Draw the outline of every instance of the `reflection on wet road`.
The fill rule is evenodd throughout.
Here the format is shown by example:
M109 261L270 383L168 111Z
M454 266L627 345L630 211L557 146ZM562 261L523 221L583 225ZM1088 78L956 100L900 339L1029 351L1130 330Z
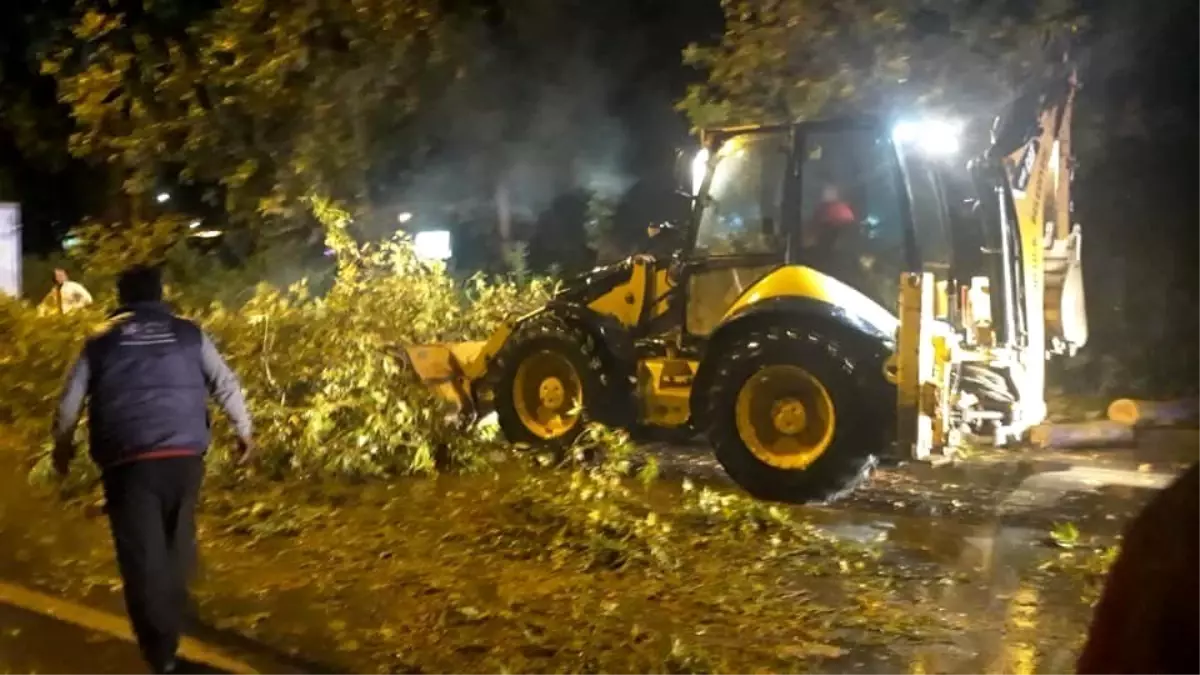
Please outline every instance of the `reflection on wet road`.
M915 587L923 597L935 601L948 617L956 617L966 629L954 644L914 645L895 650L910 655L906 663L887 656L876 662L840 661L843 672L973 672L1038 673L1071 672L1091 613L1080 600L1078 586L1044 571L1054 554L1048 540L1051 529L1058 523L1072 523L1087 531L1089 548L1115 544L1124 525L1156 491L1168 485L1187 465L1200 459L1200 435L1194 430L1147 432L1137 448L1070 452L990 452L944 467L909 462L879 470L871 483L842 502L826 507L797 507L798 511L838 538L877 545L886 559L929 578ZM658 455L665 474L685 475L717 486L729 481L704 448ZM964 579L967 583L948 583L951 577Z

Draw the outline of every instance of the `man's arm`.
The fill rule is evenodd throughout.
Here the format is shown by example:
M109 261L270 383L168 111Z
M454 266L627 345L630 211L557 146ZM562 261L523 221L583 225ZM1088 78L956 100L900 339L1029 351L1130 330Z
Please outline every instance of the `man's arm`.
M70 370L60 397L52 428L52 435L58 453L67 454L66 459L70 459L69 453L73 453L73 442L74 432L82 412L83 404L87 394L90 375L90 365L85 351L79 357Z
M233 423L239 439L248 442L252 437L252 424L246 405L240 382L221 356L208 336L204 335L202 339L202 368L210 394L219 404Z

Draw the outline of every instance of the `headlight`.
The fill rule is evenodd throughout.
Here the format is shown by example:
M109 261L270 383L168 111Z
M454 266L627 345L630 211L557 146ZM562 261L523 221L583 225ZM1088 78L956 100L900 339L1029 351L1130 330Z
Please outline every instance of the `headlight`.
M932 156L945 157L955 155L960 150L962 126L960 123L937 119L928 119L898 123L893 130L892 135L895 142Z
M706 148L702 148L696 155L693 160L691 168L692 174L692 192L693 196L698 196L707 170L707 166L709 158L709 152Z
M445 230L418 231L414 236L414 251L417 257L424 260L447 260L452 257L451 240L450 232Z

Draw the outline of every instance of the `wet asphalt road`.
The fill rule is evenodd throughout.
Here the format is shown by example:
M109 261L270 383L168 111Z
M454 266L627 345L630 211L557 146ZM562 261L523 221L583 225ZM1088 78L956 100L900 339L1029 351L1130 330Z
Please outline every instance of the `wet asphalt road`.
M920 548L948 568L969 567L1023 553L1056 522L1077 522L1094 532L1116 533L1147 499L1200 454L1200 435L1195 430L1155 432L1144 435L1136 448L1067 452L986 452L958 464L936 468L919 463L882 468L871 482L848 499L833 506L807 507L809 516L839 536L863 541L904 540L909 548ZM133 644L58 619L0 602L0 673L145 672ZM726 485L728 481L706 448L658 443L645 446L659 460L664 478ZM234 652L253 653L253 645L237 645ZM974 600L964 599L963 610L972 611ZM19 585L21 578L1 579ZM0 527L0 552L5 548Z
M71 623L7 605L0 605L0 673L137 673L145 670L135 646L113 637L75 626Z
M1144 504L1145 500L1200 456L1200 432L1194 429L1143 431L1135 447L1069 450L985 450L943 466L907 461L882 463L869 482L836 504L815 508L832 514L831 518L852 520L875 515L885 519L908 518L950 521L964 525L994 523L1040 527L1067 520L1104 532L1115 531ZM734 487L708 449L699 444L648 443L645 449L656 457L663 477L685 478L715 486Z

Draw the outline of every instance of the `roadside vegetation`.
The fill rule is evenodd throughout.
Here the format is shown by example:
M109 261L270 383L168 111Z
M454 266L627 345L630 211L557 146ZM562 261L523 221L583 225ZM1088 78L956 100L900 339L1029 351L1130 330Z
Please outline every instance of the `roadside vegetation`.
M210 270L203 284L190 284L179 251L145 246L167 266L172 304L208 329L241 378L255 419L260 455L253 469L239 469L225 455L231 439L221 434L212 453L201 522L206 574L197 589L204 618L214 625L356 671L710 672L891 670L916 662L1009 671L1013 655L994 645L969 656L955 650L968 610L946 613L944 602L985 594L987 576L972 568L948 573L920 555L900 554L876 541L856 542L834 537L806 512L760 502L715 487L659 480L657 467L622 433L594 425L565 453L540 453L508 446L488 424L464 431L396 357L399 343L482 338L504 317L542 305L555 286L545 278L456 279L440 266L419 261L406 239L359 246L346 232L347 214L318 199L311 204L324 226L333 261L329 279L280 287L262 284L221 297L209 289L235 287L242 279ZM118 588L104 529L96 474L83 452L66 484L59 484L48 465L46 440L60 380L88 334L102 324L112 298L104 295L99 307L68 316L44 315L28 304L5 299L0 307L0 385L6 392L0 414L8 445L24 448L31 482L78 505L62 527L82 527L90 547L64 554L59 540L38 532L21 559L49 559L44 584L78 596ZM1043 636L1024 631L1016 639L1047 645L1046 667L1068 667L1099 578L1087 548L1078 547L1043 570L1064 570L1073 600L1053 614ZM84 241L96 275L114 274L134 244L101 239ZM990 623L988 617L972 617L971 630ZM317 617L308 607L332 608Z
M200 323L212 336L242 380L255 420L261 470L274 477L318 476L333 477L389 476L432 472L439 463L466 469L477 465L496 445L488 434L467 434L444 417L441 407L404 367L398 356L400 344L483 338L506 314L527 311L544 303L554 285L547 279L454 280L441 265L419 261L405 238L365 246L356 244L345 232L346 214L320 202L315 209L327 227L326 244L337 263L324 290L316 293L305 279L283 288L265 284L249 287L240 302L220 301L207 291L220 283L215 269L199 288L173 282L168 299L179 311ZM6 423L18 426L29 440L44 440L63 375L88 333L103 324L105 313L113 308L110 291L93 310L67 316L40 316L36 308L13 300L3 300L0 330L13 337L0 346L0 385L9 391L0 413ZM103 239L85 244L96 285L107 290L121 265L141 261L121 253L130 247ZM227 468L221 442L212 459L215 472ZM180 268L166 258L168 279ZM241 281L240 274L233 271L229 286ZM49 469L43 458L38 473Z

